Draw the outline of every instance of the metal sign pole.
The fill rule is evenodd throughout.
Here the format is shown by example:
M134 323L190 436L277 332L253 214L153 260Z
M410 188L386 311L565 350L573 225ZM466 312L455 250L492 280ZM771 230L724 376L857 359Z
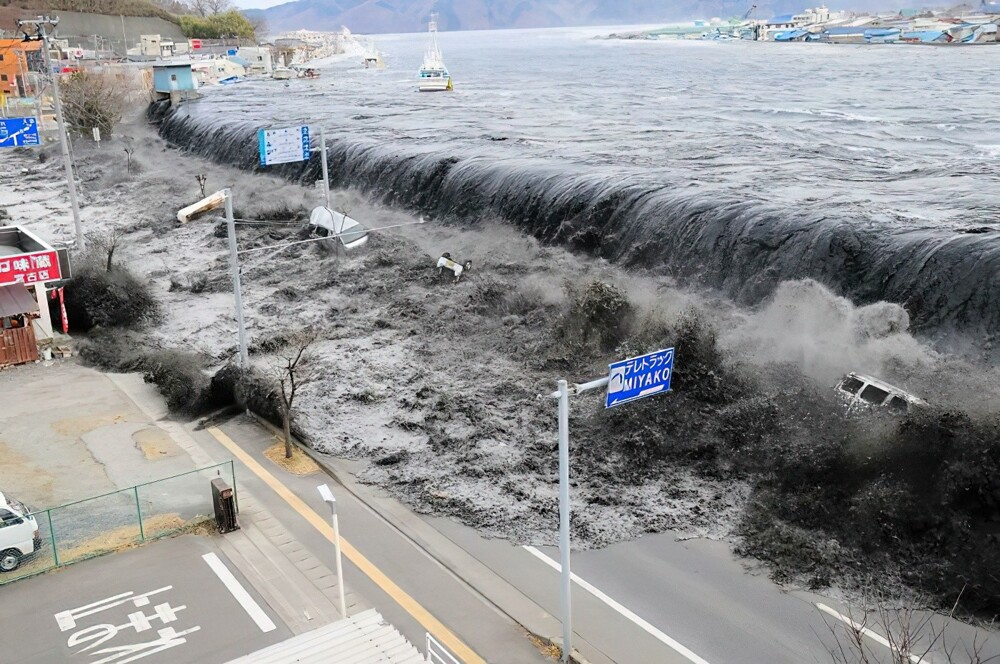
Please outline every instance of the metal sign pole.
M225 200L225 209L228 231L228 238L230 254L230 264L232 275L235 305L235 310L238 329L240 368L248 368L248 355L246 333L243 311L235 226L231 190L227 187L223 192Z
M579 394L586 391L607 386L609 382L608 376L582 384L575 384L569 389L566 379L557 381L558 389L548 396L559 400L558 416L559 436L559 498L561 577L560 595L563 633L562 662L569 662L572 646L572 618L571 595L569 468L569 432L568 419L570 394Z
M322 175L325 206L329 209L331 206L328 169L327 152L324 130L321 125L319 134L322 168Z
M562 662L568 662L572 647L571 638L572 631L571 600L570 539L569 468L569 433L568 428L569 394L566 380L558 380L559 405L558 414L559 440L558 444L559 476L560 548L561 558L561 587L560 596L563 632Z
M50 58L48 36L45 30L45 23L57 24L58 19L52 20L40 17L35 21L22 21L26 23L31 22L37 25L39 36L43 44L43 55L48 77L52 76L54 106L59 134L61 150L67 177L77 247L81 252L85 250L85 241L82 228L74 174L68 144L67 131L64 120L60 97L58 74L53 72Z
M606 409L622 403L669 391L673 367L674 348L669 348L610 364L608 376L569 387L566 380L557 381L558 390L547 396L559 400L558 416L559 504L560 526L561 582L560 594L563 632L562 662L569 662L572 649L570 538L569 465L569 395L577 395L590 390L608 387L605 403Z

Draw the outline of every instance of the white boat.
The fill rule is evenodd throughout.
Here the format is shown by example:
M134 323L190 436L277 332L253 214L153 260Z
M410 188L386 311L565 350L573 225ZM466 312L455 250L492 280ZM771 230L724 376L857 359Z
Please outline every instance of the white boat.
M430 91L449 91L453 89L452 79L444 63L442 54L436 42L437 26L437 14L433 14L429 23L430 43L424 57L423 64L419 72L419 90L423 92Z
M292 69L285 67L278 67L274 69L272 74L272 78L276 80L287 80L291 79L295 75Z

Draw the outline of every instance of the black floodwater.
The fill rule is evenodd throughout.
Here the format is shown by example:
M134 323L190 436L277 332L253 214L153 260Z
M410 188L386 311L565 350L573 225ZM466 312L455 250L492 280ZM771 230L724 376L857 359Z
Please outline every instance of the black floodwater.
M538 237L631 266L676 275L689 283L718 288L745 304L760 301L782 280L811 276L859 303L886 300L904 304L916 329L940 340L958 329L985 344L1000 327L1000 127L996 91L1000 47L839 46L807 44L597 41L592 30L443 33L439 41L456 83L454 93L417 93L415 76L426 41L421 34L377 38L389 69L366 72L357 57L327 63L319 80L247 82L214 89L165 118L161 131L167 139L194 152L252 169L257 165L256 127L309 123L326 128L333 184L358 188L378 200L449 221L505 220ZM316 162L277 168L291 179L315 180L320 169Z

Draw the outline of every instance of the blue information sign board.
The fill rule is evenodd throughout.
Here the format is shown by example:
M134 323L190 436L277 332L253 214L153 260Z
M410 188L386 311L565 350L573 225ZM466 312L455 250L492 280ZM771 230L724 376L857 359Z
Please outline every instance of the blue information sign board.
M263 166L307 160L310 158L310 135L308 125L295 127L276 129L259 129L258 134L260 164Z
M38 128L37 119L32 117L26 118L14 118L0 119L0 147L11 147L36 146L41 144Z
M641 356L609 364L609 380L606 398L606 409L617 405L670 390L675 348L668 348Z

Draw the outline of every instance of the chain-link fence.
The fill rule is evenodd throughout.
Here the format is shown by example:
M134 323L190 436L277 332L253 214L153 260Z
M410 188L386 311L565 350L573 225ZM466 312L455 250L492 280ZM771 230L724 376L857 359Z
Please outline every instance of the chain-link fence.
M32 512L28 521L33 520L37 528L34 537L36 552L22 558L17 569L4 573L0 572L0 585L61 566L131 547L144 541L170 535L212 519L214 511L211 481L220 476L231 485L238 507L234 463L230 461L56 507Z

